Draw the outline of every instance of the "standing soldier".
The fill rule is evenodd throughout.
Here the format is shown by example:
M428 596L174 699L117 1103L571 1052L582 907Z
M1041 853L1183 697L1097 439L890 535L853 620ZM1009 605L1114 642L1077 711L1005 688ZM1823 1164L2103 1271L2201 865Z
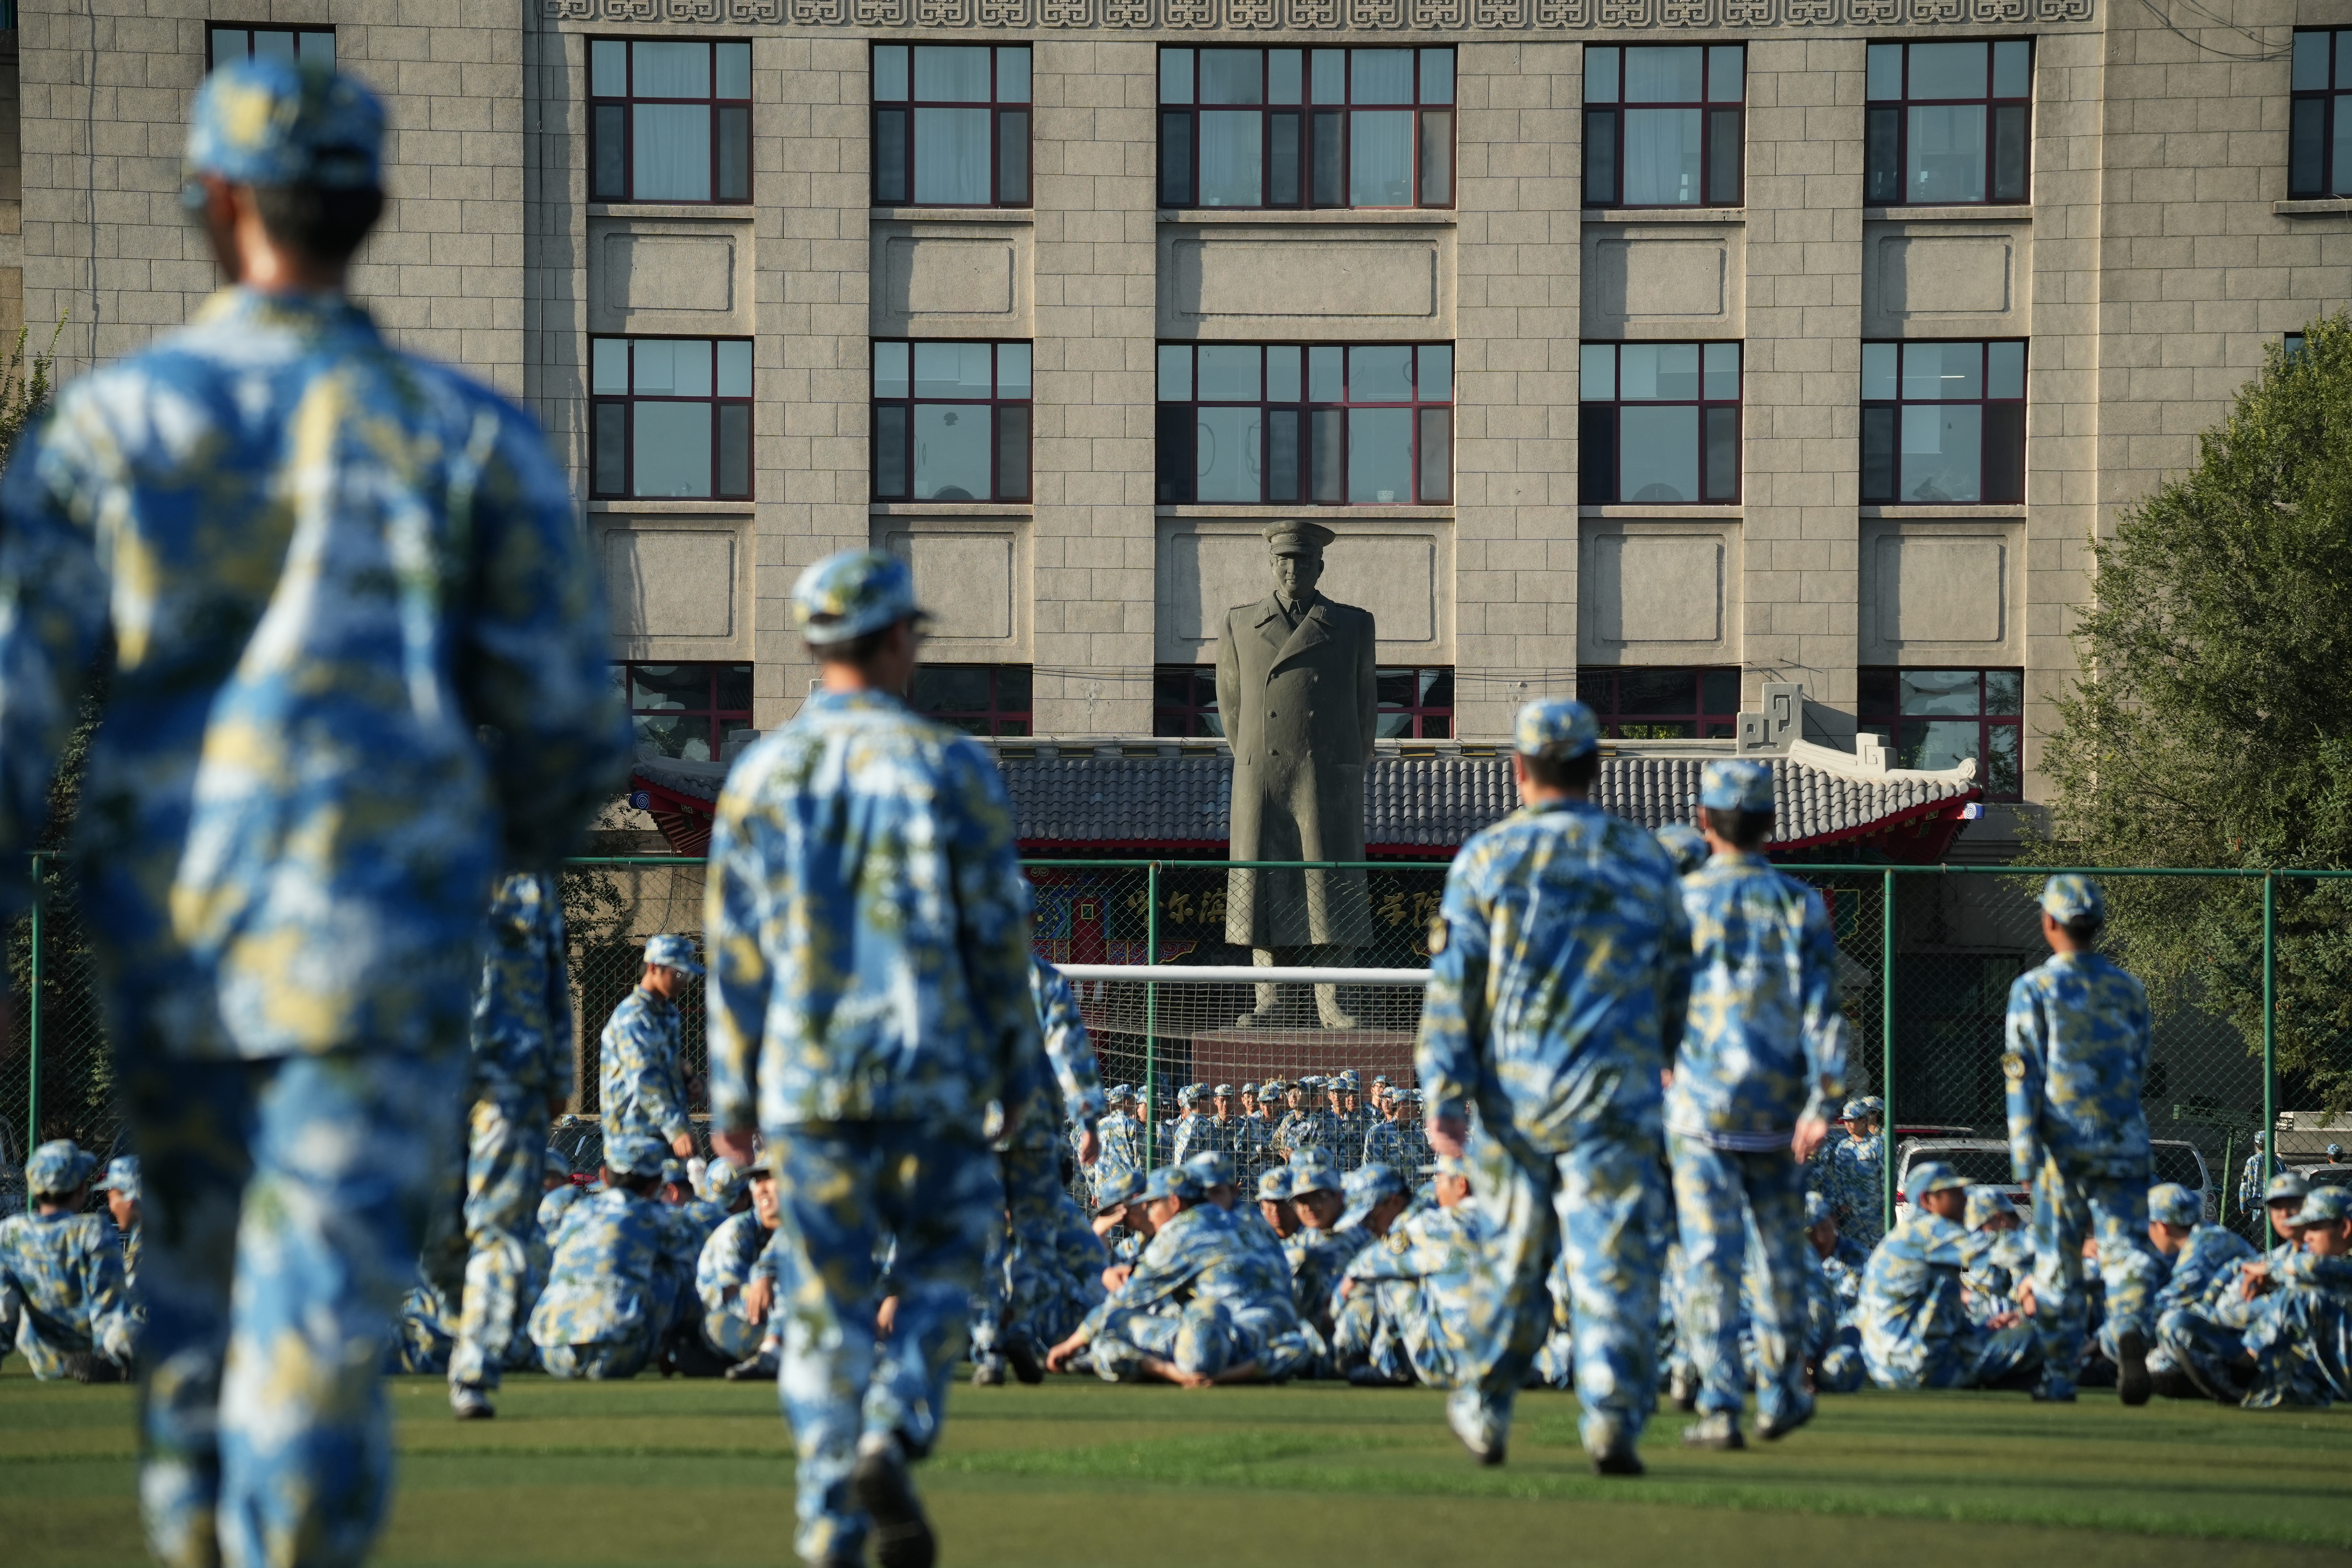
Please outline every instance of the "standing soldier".
M1418 1099L1409 1091L1393 1090L1388 1100L1386 1120L1374 1123L1368 1131L1360 1152L1361 1163L1387 1164L1402 1172L1416 1172L1431 1161L1430 1148L1418 1114Z
M1743 1315L1753 1335L1759 1436L1774 1440L1811 1418L1802 1346L1807 1305L1803 1164L1827 1132L1829 1110L1843 1091L1845 1044L1832 935L1821 899L1806 885L1773 868L1759 852L1774 824L1773 770L1759 761L1711 761L1701 773L1701 826L1713 856L1682 884L1694 955L1690 1001L1664 1111L1685 1268L1676 1331L1699 1379L1699 1420L1684 1432L1686 1444L1717 1449L1743 1447L1738 1421L1747 1371L1739 1347ZM1751 1254L1760 1262L1752 1311L1741 1312L1742 1278Z
M600 1039L602 1132L607 1142L628 1134L656 1137L680 1161L693 1156L694 1148L681 1061L680 1014L675 1000L687 977L704 974L689 938L665 934L647 940L642 980L613 1012Z
M887 553L843 552L811 565L793 587L794 614L821 676L795 718L740 758L717 805L705 916L716 967L710 995L714 1147L748 1163L754 1127L763 1128L778 1174L782 1274L795 1283L778 1381L797 1449L798 1552L814 1563L857 1562L870 1530L882 1568L928 1568L937 1549L908 1468L931 1450L991 1233L1003 1223L1003 1186L981 1125L987 1102L1025 1107L1041 1064L1030 957L1032 895L1017 861L1013 811L992 759L966 736L913 715L902 699L915 671L919 612L908 567ZM877 1253L884 1236L894 1238L895 1323L878 1347L873 1331L882 1295Z
M1135 1092L1131 1085L1115 1085L1107 1094L1108 1111L1099 1123L1100 1155L1094 1173L1097 1184L1114 1172L1142 1172L1144 1160L1142 1129L1135 1111Z
M1885 1232L1885 1142L1881 1135L1885 1114L1885 1101L1874 1094L1849 1100L1843 1109L1842 1136L1832 1148L1825 1194L1836 1210L1841 1229L1866 1257Z
M575 500L530 416L460 374L393 348L343 292L348 261L382 209L383 108L359 82L316 66L254 58L213 70L194 96L182 197L234 286L146 351L73 381L14 454L0 504L0 859L29 848L81 685L103 641L116 649L107 718L92 743L78 827L81 902L108 994L109 1035L157 1221L144 1239L141 1497L152 1552L166 1563L359 1561L384 1517L392 1443L378 1375L394 1310L415 1275L424 1216L451 1158L483 909L499 868L552 866L610 795L628 738L610 678L608 628Z
M2015 1176L2031 1184L2038 1331L2044 1367L2036 1400L2072 1401L2089 1309L2082 1274L2084 1237L2095 1234L2118 1363L2118 1397L2124 1405L2145 1405L2154 1390L2147 1363L2159 1269L2147 1238L2151 1148L2141 1097L2150 1046L2150 1019L2141 983L2095 951L2105 917L2097 884L2077 874L2051 877L2041 898L2042 929L2053 956L2012 983L2006 1023L2009 1133Z
M464 1211L467 1250L459 1321L448 1369L452 1411L460 1419L487 1419L495 1414L488 1395L499 1385L502 1369L528 1332L526 1288L550 1124L572 1094L573 1037L562 916L556 879L547 873L518 872L501 880L490 901L482 976L471 1022L472 1076Z
M1492 1286L1477 1303L1474 1342L1460 1361L1467 1378L1448 1400L1449 1425L1483 1464L1503 1462L1514 1399L1552 1315L1546 1279L1563 1246L1577 1329L1574 1384L1583 1408L1580 1436L1599 1474L1641 1474L1636 1444L1654 1394L1660 1236L1665 1226L1660 1080L1668 1047L1680 1038L1688 985L1689 929L1673 865L1651 834L1590 804L1600 769L1599 725L1591 709L1570 700L1532 701L1516 721L1514 770L1522 808L1472 837L1450 867L1438 922L1431 930L1432 970L1416 1058L1431 1145L1442 1158L1462 1157L1474 1107L1483 1121L1477 1199L1494 1226Z

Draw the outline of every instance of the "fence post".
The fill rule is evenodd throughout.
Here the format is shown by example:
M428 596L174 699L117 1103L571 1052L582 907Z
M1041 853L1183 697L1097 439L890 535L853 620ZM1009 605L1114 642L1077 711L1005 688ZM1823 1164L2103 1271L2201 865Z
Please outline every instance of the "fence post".
M1895 973L1896 877L1891 868L1883 873L1882 916L1882 1072L1881 1097L1885 1102L1882 1121L1882 1185L1883 1229L1891 1231L1895 1224L1896 1168L1895 1141L1895 1103L1893 1087L1895 1051Z
M41 1068L40 1064L43 959L41 853L36 852L29 856L32 883L29 924L29 977L26 1000L28 1084L26 1141L25 1146L27 1154L39 1144Z
M1157 1089L1156 982L1146 982L1146 1031L1143 1096L1145 1110L1144 1144L1146 1170L1157 1168ZM1160 861L1152 860L1147 871L1148 901L1146 965L1156 964L1160 942Z
M2265 873L2263 883L2263 1122L2262 1134L2263 1178L2264 1185L2276 1168L2275 984L2276 938L2275 928L2275 875ZM2266 1251L2273 1237L2264 1236Z

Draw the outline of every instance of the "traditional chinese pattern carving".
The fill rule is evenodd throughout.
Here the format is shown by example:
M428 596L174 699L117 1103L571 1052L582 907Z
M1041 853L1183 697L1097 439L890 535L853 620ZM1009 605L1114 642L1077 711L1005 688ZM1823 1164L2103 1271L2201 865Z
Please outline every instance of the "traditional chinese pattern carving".
M1488 33L1591 30L1720 29L1741 33L1841 26L1979 27L2093 21L2096 0L540 0L541 15L551 22L592 25L772 26L961 30L1046 28L1194 33L1212 30Z

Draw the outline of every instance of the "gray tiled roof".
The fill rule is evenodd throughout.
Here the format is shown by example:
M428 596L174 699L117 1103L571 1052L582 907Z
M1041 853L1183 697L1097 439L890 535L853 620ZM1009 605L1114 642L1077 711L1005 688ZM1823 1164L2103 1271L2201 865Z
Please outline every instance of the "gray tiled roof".
M1024 841L1059 845L1218 845L1228 837L1231 759L1197 755L1006 757L1000 760ZM1367 769L1367 843L1376 847L1449 848L1506 814L1517 803L1507 757L1381 757ZM1971 786L1956 780L1904 778L1874 783L1846 779L1790 759L1771 757L1779 822L1773 842L1790 845L1844 837L1919 808L1967 797ZM1691 818L1704 758L1612 756L1603 762L1597 799L1605 808L1649 826ZM711 765L639 761L635 771L651 782L697 799L716 800L719 772Z

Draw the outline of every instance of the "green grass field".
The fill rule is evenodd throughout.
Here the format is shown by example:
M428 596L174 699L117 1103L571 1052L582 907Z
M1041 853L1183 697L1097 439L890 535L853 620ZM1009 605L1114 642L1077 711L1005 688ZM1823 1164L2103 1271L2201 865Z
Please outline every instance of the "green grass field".
M1814 1425L1781 1444L1731 1455L1683 1453L1672 1411L1653 1426L1645 1479L1603 1482L1589 1475L1575 1443L1573 1400L1545 1393L1524 1399L1507 1468L1474 1466L1444 1431L1438 1394L1323 1385L1188 1392L1057 1379L1040 1388L957 1389L944 1447L919 1473L950 1564L1300 1568L1300 1564L1646 1563L1681 1553L1725 1564L1814 1563L1854 1552L1908 1565L2063 1563L2069 1568L2344 1563L2352 1547L2352 1412L2248 1413L2171 1403L2131 1412L2094 1393L2074 1409L2037 1407L2020 1394L1860 1395L1825 1400ZM378 1562L404 1566L790 1563L790 1456L771 1389L706 1382L561 1386L533 1376L510 1383L494 1424L457 1426L436 1380L399 1379L400 1496ZM0 1560L14 1568L140 1563L128 1390L37 1384L15 1363L0 1379Z

